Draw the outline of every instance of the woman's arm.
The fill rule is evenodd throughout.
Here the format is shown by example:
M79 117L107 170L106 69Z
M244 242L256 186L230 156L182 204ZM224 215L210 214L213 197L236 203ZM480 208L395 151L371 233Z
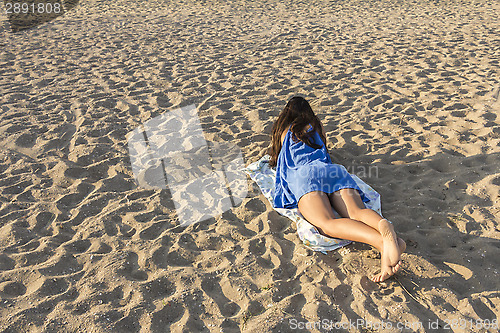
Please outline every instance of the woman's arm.
M328 155L329 153L327 145L328 141L327 138L323 125L320 123L322 133L324 137L326 142L325 143L325 148Z
M323 125L320 123L322 133L326 140L326 135Z

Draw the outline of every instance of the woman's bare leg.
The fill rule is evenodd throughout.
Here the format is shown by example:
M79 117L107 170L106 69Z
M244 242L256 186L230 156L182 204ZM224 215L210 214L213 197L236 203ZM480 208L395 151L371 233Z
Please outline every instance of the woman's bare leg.
M298 205L299 210L306 220L312 224L324 235L332 237L360 242L375 246L383 255L384 249L384 239L379 231L362 222L348 218L335 218L328 196L324 192L316 191L308 193L300 198ZM394 274L394 268L400 268L390 266L387 262L387 256L381 255L381 273L371 279L379 283Z
M383 239L378 231L363 223L349 218L335 218L330 202L326 193L318 191L314 191L306 194L300 198L298 205L299 210L306 220L315 226L321 234L331 237L355 241L369 244L381 250L383 246Z
M392 273L396 273L399 269L401 264L400 258L401 254L405 249L406 245L402 239L398 238L391 223L374 211L365 207L357 190L353 189L343 189L329 195L330 202L334 208L341 216L350 218L365 223L378 231L381 235L383 239L383 247L381 251L382 255L382 264L388 266ZM382 269L382 275L385 269Z
M377 230L379 229L378 223L383 217L371 209L366 208L357 190L348 188L337 191L328 195L332 206L342 217L348 217L362 222Z

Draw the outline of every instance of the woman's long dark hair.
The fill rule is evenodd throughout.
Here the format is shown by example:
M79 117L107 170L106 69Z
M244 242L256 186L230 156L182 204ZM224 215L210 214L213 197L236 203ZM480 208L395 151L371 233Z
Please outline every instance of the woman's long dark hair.
M322 147L311 141L310 138L316 130L317 131L326 147L326 138L320 121L313 111L310 105L303 97L295 96L290 99L285 107L276 120L273 125L271 139L271 145L268 152L270 156L269 164L271 168L277 166L277 159L282 146L281 137L282 133L287 130L290 125L292 133L301 141L313 148L317 149ZM305 128L310 123L314 130L306 133Z

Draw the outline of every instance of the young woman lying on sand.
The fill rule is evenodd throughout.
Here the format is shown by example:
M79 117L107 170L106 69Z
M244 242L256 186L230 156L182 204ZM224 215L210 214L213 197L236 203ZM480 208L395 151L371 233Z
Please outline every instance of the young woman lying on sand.
M367 199L354 180L342 166L333 163L326 148L326 137L321 123L306 100L301 97L292 97L274 123L272 131L269 166L276 167L276 174L274 204L275 208L297 208L307 221L316 227L322 235L365 243L378 249L381 253L381 272L371 279L375 282L384 281L398 271L401 265L400 258L406 247L405 242L397 236L391 223L374 211L365 207L364 203ZM335 218L332 208L342 217Z

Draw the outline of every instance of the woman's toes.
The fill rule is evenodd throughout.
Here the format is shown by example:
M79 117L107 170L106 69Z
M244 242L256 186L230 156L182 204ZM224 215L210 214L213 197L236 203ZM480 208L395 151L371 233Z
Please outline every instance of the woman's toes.
M391 268L392 267L387 267L387 268L382 269L382 271L371 279L374 282L380 282L384 281L394 274L392 273Z
M392 270L393 274L396 274L399 270L401 267L401 263L402 265L401 259L396 265L392 267Z
M379 283L377 282L381 282L387 279L390 275L386 274L388 273L382 272L377 275L376 276L373 281Z

